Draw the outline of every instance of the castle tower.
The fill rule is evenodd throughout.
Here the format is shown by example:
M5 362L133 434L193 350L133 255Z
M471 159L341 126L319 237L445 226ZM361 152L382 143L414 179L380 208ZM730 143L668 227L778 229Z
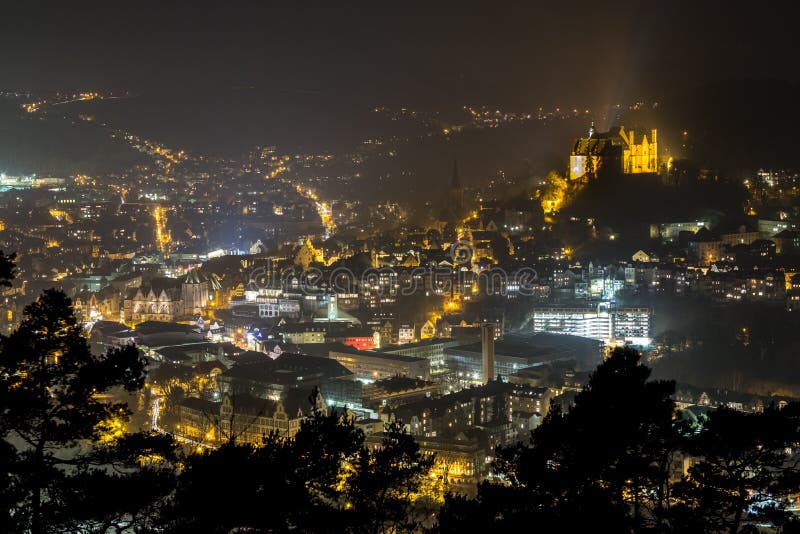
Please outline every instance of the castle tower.
M651 134L650 148L649 159L650 157L649 166L650 172L656 173L659 172L659 163L657 146L657 129L652 129Z

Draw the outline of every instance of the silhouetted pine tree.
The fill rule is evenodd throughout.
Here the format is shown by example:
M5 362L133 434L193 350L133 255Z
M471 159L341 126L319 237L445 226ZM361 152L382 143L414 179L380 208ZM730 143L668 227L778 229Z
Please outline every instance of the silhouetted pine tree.
M800 411L795 404L781 410L771 406L762 413L746 413L722 407L710 412L700 431L687 442L687 450L696 460L681 484L676 487L675 497L679 503L672 510L672 523L676 531L696 529L711 533L739 532L746 519L782 525L789 524L790 514L785 509L785 503L775 498L800 490L800 460L792 450L800 437L798 427Z
M672 382L648 381L651 370L639 363L640 355L632 349L617 349L593 373L587 386L576 397L574 406L564 413L555 403L542 423L532 434L532 442L498 450L494 470L505 482L501 484L483 483L473 507L458 499L449 499L439 516L442 530L452 531L469 524L490 523L503 528L522 528L533 520L541 525L568 531L594 527L601 524L610 531L638 531L660 520L665 500L661 498L668 480L668 465L671 452L677 447L678 439L674 422L675 406L670 397L675 390Z
M353 474L348 480L346 497L354 512L355 520L351 531L366 534L379 534L385 532L413 532L417 525L412 504L412 497L420 490L422 479L431 469L434 459L422 455L419 446L411 435L405 432L401 424L395 422L387 425L380 447L373 450L362 448L353 466Z
M64 531L76 518L73 513L81 498L74 485L81 477L107 471L111 458L111 444L121 438L129 412L125 404L104 399L101 395L118 388L133 392L143 385L145 361L134 346L114 349L99 357L92 354L72 311L70 300L60 291L48 290L26 308L20 328L0 341L0 437L4 442L4 451L10 446L15 450L8 461L13 486L21 491L12 510L15 521L35 534L48 531Z

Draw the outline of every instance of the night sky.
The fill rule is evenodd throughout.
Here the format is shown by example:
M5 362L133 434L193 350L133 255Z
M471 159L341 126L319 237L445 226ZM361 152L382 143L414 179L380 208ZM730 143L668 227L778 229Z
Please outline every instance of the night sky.
M341 3L347 7L332 7L328 3L239 3L212 8L195 8L193 3L98 2L60 2L57 8L18 2L0 15L0 89L52 89L201 90L217 87L254 86L258 88L332 92L372 100L435 103L458 99L529 108L536 105L588 105L659 96L683 88L712 81L747 78L796 79L799 71L795 22L778 4L759 3L746 10L733 10L733 5L714 2L698 7L689 2L619 3L568 1L549 7L536 2L502 4L498 2L452 3L381 2Z

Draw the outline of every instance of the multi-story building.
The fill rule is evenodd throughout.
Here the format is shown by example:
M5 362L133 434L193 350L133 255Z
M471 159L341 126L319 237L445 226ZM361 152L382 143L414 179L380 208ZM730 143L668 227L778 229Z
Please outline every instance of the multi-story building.
M442 387L437 383L414 378L397 376L377 381L363 387L363 404L374 409L380 409L386 407L392 408L404 404L417 401L427 397L437 397Z
M252 397L224 395L220 408L220 433L227 438L234 436L238 442L261 445L265 437L272 433L285 437L293 437L299 431L302 420L306 417L312 415L314 410L326 411L326 407L322 396L318 394L314 406L310 402L311 391L291 390L283 397L277 401Z
M800 250L800 232L793 230L782 230L782 231L772 236L770 240L775 243L776 248L775 253L782 254L791 253Z
M382 346L378 351L388 354L393 354L425 359L430 362L431 372L435 373L441 370L445 367L445 349L456 346L461 343L457 340L446 338L431 338L419 341L419 342L402 345L394 345Z
M302 420L317 410L325 412L326 406L321 395L317 394L313 405L311 399L314 393L310 390L290 390L278 400L273 400L243 395L224 394L221 402L212 402L197 398L186 398L179 406L179 422L175 430L178 435L206 445L215 445L234 438L240 443L247 443L257 446L262 445L266 437L273 433L283 437L292 437L299 431Z
M334 359L355 374L356 378L365 381L373 381L398 376L426 379L430 378L430 362L426 359L381 352L338 349L329 351L329 358Z
M573 360L587 367L594 367L602 360L601 342L592 339L541 332L539 333L507 335L495 341L494 348L494 366L493 374L507 380L509 376L524 368L556 362L561 362ZM460 387L482 383L483 371L483 354L481 341L445 349L445 364L450 378Z
M232 298L229 303L229 307L234 310L245 307L253 307L257 308L257 315L261 318L272 318L276 317L295 318L300 317L301 311L301 301L297 298L291 298L280 290L262 290L260 291L244 291L244 298Z
M796 230L800 229L797 222L788 220L780 220L758 219L757 224L757 229L760 237L764 239L768 239L784 230Z
M533 331L538 332L559 333L588 338L602 340L610 339L613 335L613 321L609 304L599 304L595 307L571 308L535 308L533 314Z
M416 402L400 405L393 409L392 413L396 419L408 424L412 435L427 438L452 438L475 429L480 430L487 440L490 450L499 445L503 445L514 441L527 439L530 428L529 422L521 426L514 421L520 417L527 421L531 414L538 414L539 418L547 414L551 394L547 388L534 388L524 385L492 380L486 384L468 388L440 397L425 398Z
M328 325L317 323L298 323L293 325L286 325L283 329L283 337L286 342L299 345L321 343L325 343L326 339L326 335L329 329Z
M474 437L460 436L452 438L426 437L414 436L423 456L434 456L434 463L431 474L437 479L442 480L445 490L460 494L474 497L477 492L477 486L487 474L489 465L488 459L491 452L483 441ZM367 436L365 446L374 451L382 447L385 434L381 432L376 432Z
M111 286L107 286L98 292L87 291L83 291L77 294L73 300L73 305L77 317L81 320L87 321L104 320L119 320L122 303L122 294L118 290Z
M651 311L646 308L613 308L607 303L600 303L596 307L576 308L538 308L533 311L533 326L535 332L544 332L566 334L600 340L607 342L614 340L624 340L636 345L647 345L650 341L650 331Z
M786 284L786 305L788 311L795 311L800 309L800 275L796 274L787 277Z
M702 228L709 228L711 222L700 220L699 221L681 222L674 222L655 224L650 224L650 235L651 239L659 239L665 242L677 242L680 232L690 232L694 234Z
M282 353L273 360L265 354L253 353L254 360L238 363L218 376L217 381L221 394L241 395L276 400L280 399L289 391L317 387L330 405L352 407L360 407L362 398L362 383L356 380L353 373L336 361L327 358L302 354Z
M748 272L740 271L718 272L708 271L706 275L698 279L697 288L700 293L719 301L741 301L745 300L756 301L782 300L786 294L786 284L782 275L773 271L760 269Z
M614 338L621 339L633 345L642 346L646 346L650 344L651 318L651 311L647 308L622 308L614 310L612 315L613 319Z

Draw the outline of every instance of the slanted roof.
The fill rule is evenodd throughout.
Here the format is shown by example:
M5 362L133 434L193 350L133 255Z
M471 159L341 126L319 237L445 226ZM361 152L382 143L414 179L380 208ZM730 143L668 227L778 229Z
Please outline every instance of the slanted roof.
M179 403L179 407L184 407L201 412L202 413L219 415L220 402L216 402L194 397L187 397Z
M285 411L289 417L295 417L299 415L304 415L312 413L313 409L319 402L312 403L312 397L315 391L320 395L319 391L312 388L293 388L285 392L280 401L283 406Z
M393 393L412 390L427 387L436 383L416 378L401 376L393 376L387 378L375 381L373 386L387 392Z
M243 394L238 394L233 396L225 395L225 401L231 405L234 413L255 416L271 417L277 410L279 403L273 400L264 399Z
M198 333L198 327L191 325L178 323L157 321L146 321L136 325L136 331L142 335L148 335L160 333Z
M183 281L183 283L188 284L200 284L206 282L208 279L201 271L198 267L189 271Z
M232 358L236 364L247 365L259 364L265 361L272 361L270 357L265 353L257 351L251 351L249 350L238 354L232 357Z
M321 357L302 354L286 353L282 353L279 357L274 360L275 368L283 370L291 370L301 372L318 372L331 377L347 376L352 375L352 372L335 360L325 357Z
M800 237L800 232L793 230L785 229L780 232L774 235L773 238L786 239L794 239Z
M694 235L690 240L697 243L708 242L714 242L719 240L714 236L710 230L705 227L701 227Z

